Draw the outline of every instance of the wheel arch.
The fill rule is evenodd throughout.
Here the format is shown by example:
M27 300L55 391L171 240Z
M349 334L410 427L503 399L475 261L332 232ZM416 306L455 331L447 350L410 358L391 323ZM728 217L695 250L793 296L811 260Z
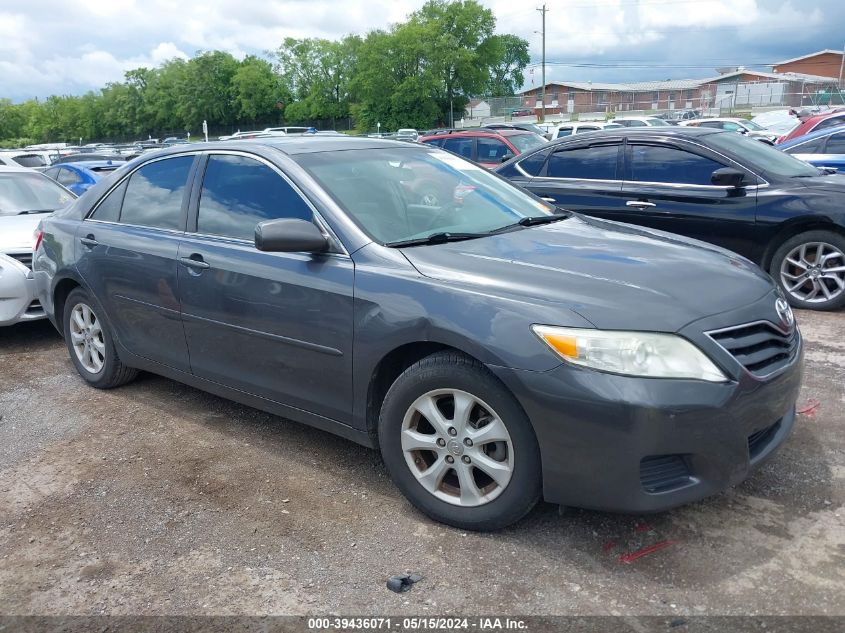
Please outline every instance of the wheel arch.
M775 236L769 240L761 260L761 267L768 272L772 262L773 257L778 248L787 240L799 234L810 231L817 230L825 230L834 232L845 237L845 228L826 216L815 216L809 217L796 218L785 222Z
M67 298L72 291L77 288L84 287L80 281L71 277L64 277L55 284L53 291L53 313L55 321L55 326L61 335L64 336L63 325L63 321L64 309Z

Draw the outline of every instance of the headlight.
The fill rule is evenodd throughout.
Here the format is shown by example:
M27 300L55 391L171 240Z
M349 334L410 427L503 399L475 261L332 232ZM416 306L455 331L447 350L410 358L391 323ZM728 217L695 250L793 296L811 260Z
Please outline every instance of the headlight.
M607 372L643 377L696 379L714 382L724 382L728 378L706 355L690 342L676 335L641 332L609 331L533 325L532 329L536 335L567 362Z

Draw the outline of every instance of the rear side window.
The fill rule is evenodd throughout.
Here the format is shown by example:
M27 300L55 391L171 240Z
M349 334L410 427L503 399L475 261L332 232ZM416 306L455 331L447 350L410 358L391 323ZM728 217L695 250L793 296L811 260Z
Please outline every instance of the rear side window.
M509 148L500 140L488 138L477 138L477 151L478 161L490 163L495 162L500 162L502 158L507 154L513 154Z
M560 138L572 135L572 129L573 128L570 127L566 128L561 128L558 130L557 137L555 138Z
M424 144L431 145L438 147L442 147L443 139L433 138L435 139L431 139L423 141L422 141Z
M472 151L473 139L469 138L449 138L444 140L442 147L446 150L452 152L470 160L472 160Z
M672 183L700 185L712 185L711 176L714 171L725 166L706 157L675 148L651 146L633 145L631 149L631 162L632 180L641 182Z
M834 134L828 137L825 149L825 153L830 154L845 154L845 132L839 132L841 133Z
M182 203L188 177L194 158L193 156L180 156L150 163L141 168L130 177L127 187L120 217L120 223L175 230L183 229Z
M58 176L58 182L63 185L67 186L79 183L81 181L81 177L75 172L71 170L64 168L60 168Z
M128 181L124 181L121 185L111 191L99 204L91 216L92 219L109 222L118 222L120 215L121 207L127 187Z
M256 225L262 221L283 218L313 220L313 214L310 207L295 189L280 175L262 162L247 157L230 155L211 155L208 161L203 181L197 221L197 231L201 233L248 240L254 239Z
M808 154L821 153L821 149L824 141L821 137L813 140L798 144L783 151L789 154Z
M582 179L617 180L618 145L602 145L557 151L549 159L547 170L547 176L551 178L563 178Z
M841 125L845 122L845 117L836 116L823 120L815 127L813 131L818 131L824 129Z

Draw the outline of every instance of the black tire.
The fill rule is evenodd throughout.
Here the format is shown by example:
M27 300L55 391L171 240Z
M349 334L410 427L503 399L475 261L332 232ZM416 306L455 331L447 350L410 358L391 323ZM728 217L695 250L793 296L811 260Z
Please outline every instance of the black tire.
M774 253L769 270L770 274L783 292L787 300L793 307L814 310L835 310L845 306L845 290L834 293L832 298L819 301L807 301L794 295L789 289L781 273L784 262L790 253L804 244L817 243L827 244L837 250L842 254L845 254L845 236L833 231L823 230L813 230L796 235L783 242ZM839 267L845 264L845 259L838 258L830 265ZM830 282L827 287L832 288L834 283Z
M118 356L108 322L104 317L102 309L96 301L82 288L77 288L69 294L65 303L63 319L63 330L65 340L71 360L82 378L92 386L101 389L111 389L127 383L134 379L138 374L138 370L124 365ZM77 354L72 341L72 332L71 321L75 308L81 305L87 306L95 316L101 330L100 339L105 347L102 356L102 367L95 372L85 367Z
M381 408L378 429L381 453L393 481L414 506L437 521L467 530L498 530L521 519L536 505L541 495L541 466L539 448L530 422L518 402L501 382L481 364L471 358L457 352L438 352L423 359L406 369L391 386ZM510 479L496 497L481 505L465 507L442 500L421 486L406 460L401 441L402 426L406 413L417 399L428 393L440 389L456 389L467 393L489 405L504 424L511 441L513 453L513 465Z

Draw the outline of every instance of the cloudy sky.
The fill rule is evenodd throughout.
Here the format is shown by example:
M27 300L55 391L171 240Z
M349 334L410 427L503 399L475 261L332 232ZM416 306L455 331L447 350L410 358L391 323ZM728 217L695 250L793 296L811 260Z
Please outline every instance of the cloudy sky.
M125 69L154 65L175 56L189 57L199 50L222 49L239 56L275 48L286 37L335 37L385 27L421 6L423 0L206 0L202 3L173 0L1 0L0 5L0 96L19 100L56 94L78 94L121 78ZM547 80L624 81L712 76L716 66L743 65L763 69L759 64L775 62L823 48L841 48L845 42L845 2L841 0L547 0ZM526 86L540 85L540 14L533 3L519 0L481 0L495 12L500 32L516 33L530 41L534 74L526 73Z

